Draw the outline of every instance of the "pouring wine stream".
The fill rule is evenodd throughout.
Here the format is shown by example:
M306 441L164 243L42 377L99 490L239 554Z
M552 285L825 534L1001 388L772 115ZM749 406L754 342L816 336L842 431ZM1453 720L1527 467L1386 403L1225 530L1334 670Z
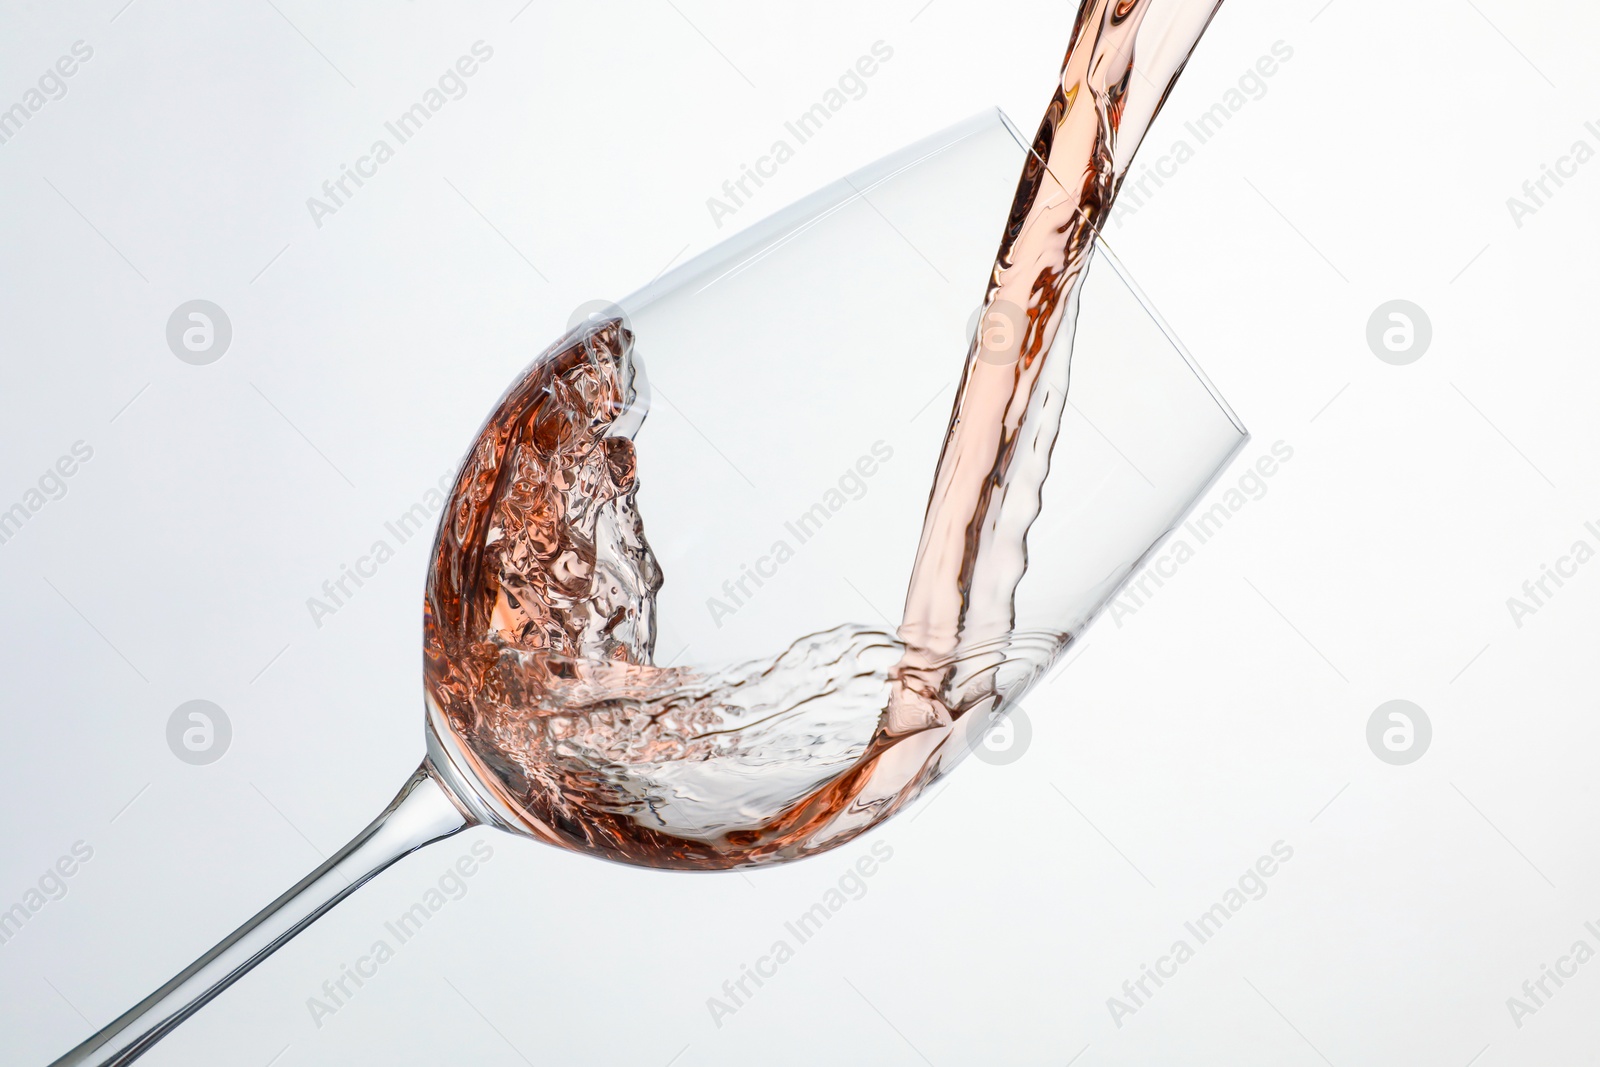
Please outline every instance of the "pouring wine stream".
M319 917L401 857L479 823L626 862L685 869L718 869L790 859L842 844L900 809L960 753L947 743L963 716L981 718L1015 694L997 689L997 666L1022 659L1040 672L1059 652L1068 635L1037 641L1015 632L1015 598L1066 404L1072 325L1096 234L1136 150L1222 0L1082 0L1061 76L1017 188L940 454L898 634L847 626L801 639L774 660L708 674L653 664L653 599L662 582L633 503L637 482L632 436L640 428L630 334L619 319L581 327L539 360L493 415L464 467L440 527L428 597L429 756L388 807L343 849L143 1001L53 1063L51 1067L121 1067L131 1062ZM629 780L630 769L741 755L741 745L771 745L768 721L728 721L726 693L776 685L778 705L812 697L781 692L783 680L886 697L869 735L844 749L852 760L812 792L734 830L708 817L695 827L644 826L653 782ZM541 760L578 743L603 754L620 773L597 787Z

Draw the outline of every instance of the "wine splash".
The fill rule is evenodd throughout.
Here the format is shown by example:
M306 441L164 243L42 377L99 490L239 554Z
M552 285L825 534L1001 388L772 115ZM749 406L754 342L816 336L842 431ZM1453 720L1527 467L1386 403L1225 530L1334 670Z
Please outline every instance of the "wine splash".
M427 590L425 675L433 727L459 741L477 776L527 832L562 846L636 864L683 869L717 869L781 861L840 845L895 812L952 765L992 714L1016 702L1072 635L1017 629L1014 596L1028 565L1028 531L1038 513L1066 405L1076 304L1097 231L1140 142L1221 0L1084 0L1057 87L1019 181L940 453L898 632L850 623L800 637L770 658L721 667L656 665L656 598L667 581L646 539L635 441L649 413L649 388L626 320L607 316L581 324L539 357L494 410L463 465L436 541Z
M933 364L957 296L896 272L909 238L848 180L720 245L644 294L650 344L663 346L662 380L694 382L733 402L718 416L763 464L764 491L727 460L752 493L704 459L716 447L648 381L626 318L602 315L580 325L535 361L495 408L458 475L431 557L424 620L429 755L387 808L349 843L160 987L58 1059L52 1067L126 1067L287 942L400 858L473 825L492 824L612 860L665 868L720 869L784 861L842 844L896 812L956 762L997 713L1014 705L1248 436L1197 371L1162 338L1153 361L1133 337L1142 309L1077 322L1078 302L1114 307L1113 293L1083 282L1095 239L1138 144L1220 0L1083 0L1059 87L1040 127L1005 224L948 192L1002 187L1013 163L988 172L985 148L1016 149L997 123L968 125L883 160L866 185L894 193L960 263L980 267L989 226L1004 231L946 432L908 441L934 472L932 491L889 476L807 553L853 544L857 575L880 595L905 596L901 624L859 625L855 604L822 588L850 581L833 563L789 561L775 591L713 638L681 606L751 546L753 512L795 502L788 484L825 456L825 430L880 419L879 403L928 395L912 378ZM1125 427L1142 460L1161 464L1159 487L1081 413L1096 442L1062 417L1085 403ZM658 662L661 618L669 632L740 650L709 663ZM1084 336L1073 401L1066 394L1074 332ZM1109 465L1102 444L1139 477ZM656 551L644 534L654 511ZM826 300L839 314L812 314Z

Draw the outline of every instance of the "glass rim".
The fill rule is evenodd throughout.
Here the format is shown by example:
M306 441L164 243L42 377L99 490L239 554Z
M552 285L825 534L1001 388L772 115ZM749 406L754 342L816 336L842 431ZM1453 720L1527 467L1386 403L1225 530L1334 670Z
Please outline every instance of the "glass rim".
M1242 436L1249 438L1250 432L1195 358L1132 275L1099 225L1079 208L1077 212L1094 233L1096 245L1114 271L1154 322L1225 416ZM1066 184L1050 170L1049 164L1035 151L1031 139L1027 138L1003 110L997 107L993 110L1001 122L1023 149L1065 189Z
M1049 166L1002 108L995 105L909 143L839 177L781 207L669 269L615 304L626 316L642 310L668 294L683 288L698 271L709 275L694 291L703 291L758 264L760 260L857 201L863 201L873 188L997 125L1005 129L1022 151L1049 172ZM1243 440L1251 437L1248 429L1191 352L1134 277L1100 227L1078 209L1093 233L1098 250L1207 394Z

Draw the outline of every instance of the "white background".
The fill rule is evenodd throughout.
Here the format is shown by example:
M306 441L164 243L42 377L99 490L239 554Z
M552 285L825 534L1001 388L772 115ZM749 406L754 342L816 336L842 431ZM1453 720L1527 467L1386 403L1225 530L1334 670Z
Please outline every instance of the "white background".
M1295 457L1145 608L1095 629L1076 662L1028 701L1032 747L1009 767L973 762L878 836L894 858L750 1003L717 1027L705 1001L764 951L871 843L768 873L688 876L624 869L481 830L494 858L345 1008L316 1027L305 1004L468 848L461 837L401 864L242 981L146 1059L176 1064L1024 1064L1543 1064L1593 1059L1600 963L1590 963L1518 1027L1505 1002L1600 920L1593 672L1600 566L1586 568L1518 628L1505 603L1600 518L1592 305L1599 166L1586 167L1519 228L1505 202L1600 119L1593 8L1490 0L1228 0L1145 147L1153 160L1281 39L1294 55L1147 205L1109 230L1122 257L1255 434L1244 461L1286 441ZM422 756L418 652L425 539L412 542L319 630L304 602L451 467L495 396L584 300L620 296L721 237L704 203L880 39L894 59L733 221L741 225L900 145L996 103L1030 131L1049 95L1075 5L947 0L769 6L685 0L599 5L230 3L112 2L71 7L10 4L0 18L0 108L81 39L95 55L0 153L0 508L12 504L78 439L95 455L0 553L5 699L0 908L11 906L80 839L94 855L0 952L0 1062L45 1064L172 974L365 825ZM351 202L317 228L304 203L480 38L494 58ZM1280 839L1295 855L1221 932L1119 1028L1106 1005ZM233 721L232 749L207 768L179 763L164 741L171 710L194 697L218 702ZM168 314L194 297L227 309L233 346L210 367L180 363L163 339ZM1427 709L1435 739L1415 765L1380 763L1364 740L1372 709L1400 697ZM1395 297L1426 309L1434 341L1409 367L1381 363L1364 340L1369 314Z

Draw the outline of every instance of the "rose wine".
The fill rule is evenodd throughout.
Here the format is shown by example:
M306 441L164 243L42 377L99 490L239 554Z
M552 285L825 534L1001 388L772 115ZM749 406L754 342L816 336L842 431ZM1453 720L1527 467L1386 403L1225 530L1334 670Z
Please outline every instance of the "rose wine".
M479 780L528 833L569 848L635 864L682 869L721 869L782 861L837 846L896 812L960 758L974 730L1016 701L1071 636L1018 630L1014 602L1065 406L1077 298L1095 239L1137 148L1221 0L1083 0L1055 94L1036 134L1002 238L936 468L900 626L894 634L845 620L751 663L656 666L656 597L667 581L646 539L635 442L648 411L648 387L628 325L618 316L584 322L538 357L491 414L462 467L435 542L426 595L425 674L433 728L455 740Z

